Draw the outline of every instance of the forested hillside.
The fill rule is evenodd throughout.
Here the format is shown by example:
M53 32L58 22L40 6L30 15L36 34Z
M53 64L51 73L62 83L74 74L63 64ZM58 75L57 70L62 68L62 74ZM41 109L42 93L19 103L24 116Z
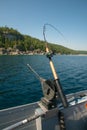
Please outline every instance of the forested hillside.
M21 34L21 33L16 30L12 28L6 27L0 27L0 48L4 48L7 49L9 48L13 50L18 49L20 51L25 51L23 52L32 51L39 50L39 52L41 51L45 52L45 45L44 41L42 41L36 38L34 38L30 36ZM54 51L54 49L56 53L63 54L75 54L80 53L79 51L72 50L68 48L64 47L63 46L50 43L48 43L48 45L50 49L50 50ZM84 53L84 51L82 52L81 53ZM85 54L86 53L87 53L86 51Z

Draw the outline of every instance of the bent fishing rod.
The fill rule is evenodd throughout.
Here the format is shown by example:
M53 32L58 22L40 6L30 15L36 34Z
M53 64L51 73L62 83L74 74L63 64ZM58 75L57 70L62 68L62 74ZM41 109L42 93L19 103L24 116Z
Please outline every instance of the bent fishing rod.
M46 51L48 60L49 58L49 63L53 74L56 85L56 88L62 102L64 108L68 107L68 103L65 95L64 96L64 92L63 92L61 84L58 76L55 69L54 65L52 61L52 55L53 57L52 53L50 53L47 42L45 34L46 28L46 26L50 26L51 27L55 30L63 37L64 37L62 33L52 25L47 23L48 24L44 24L43 29L43 33L44 39L46 46Z

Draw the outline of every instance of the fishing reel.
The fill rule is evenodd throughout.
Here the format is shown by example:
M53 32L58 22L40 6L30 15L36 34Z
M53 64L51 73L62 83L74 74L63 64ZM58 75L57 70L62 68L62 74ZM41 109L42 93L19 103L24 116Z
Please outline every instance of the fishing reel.
M55 55L57 54L55 52L57 51L53 50L52 52L47 52L46 55L48 59L49 57L49 59Z

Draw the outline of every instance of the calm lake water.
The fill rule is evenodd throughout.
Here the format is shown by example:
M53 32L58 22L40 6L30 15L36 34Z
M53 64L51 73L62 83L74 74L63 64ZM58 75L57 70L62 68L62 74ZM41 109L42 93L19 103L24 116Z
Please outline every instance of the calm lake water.
M53 79L49 64L49 60L44 56L37 55L35 56L24 55L22 56L0 56L0 109L11 107L28 103L31 103L40 100L40 99L42 96L42 91L41 87L40 82L29 69L28 70L27 64L30 64L40 76L46 79ZM64 93L67 94L87 89L87 56L57 56L57 55L53 57L53 61L57 72L60 79L61 83L63 87Z

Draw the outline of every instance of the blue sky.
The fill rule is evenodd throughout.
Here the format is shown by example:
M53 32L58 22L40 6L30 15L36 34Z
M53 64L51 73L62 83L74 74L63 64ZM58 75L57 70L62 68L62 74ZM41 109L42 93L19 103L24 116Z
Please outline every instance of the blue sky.
M49 27L47 27L46 33L48 42L54 42L64 46L68 47L72 49L79 50L87 50L87 0L0 0L0 26L5 26L12 27L17 30L24 34L30 35L30 36L38 38L42 40L43 40L43 35L42 31L43 29L43 25L46 23L52 24L54 26L62 32L65 38L65 39L62 37L55 31Z

